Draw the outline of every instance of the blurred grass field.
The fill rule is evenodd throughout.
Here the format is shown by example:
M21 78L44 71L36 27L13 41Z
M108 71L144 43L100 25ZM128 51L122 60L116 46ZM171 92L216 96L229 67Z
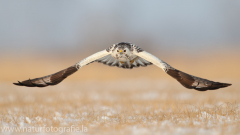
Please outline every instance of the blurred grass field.
M163 58L157 55L172 66L187 73L212 80L221 82L232 83L232 86L222 89L211 91L201 92L184 88L179 83L155 66L142 67L130 70L111 67L98 63L91 64L83 68L56 86L43 88L31 88L14 86L12 82L21 81L30 78L40 77L46 75L56 72L74 64L86 56L59 58L34 56L32 57L12 57L7 55L0 58L1 71L0 86L0 111L1 127L27 127L31 126L38 127L44 126L65 127L70 127L71 125L87 127L88 131L81 134L185 134L240 134L240 103L240 85L239 81L240 77L240 61L239 63L240 54L228 52L223 53L216 54L206 53L201 57L188 57L184 54L174 57L167 57Z

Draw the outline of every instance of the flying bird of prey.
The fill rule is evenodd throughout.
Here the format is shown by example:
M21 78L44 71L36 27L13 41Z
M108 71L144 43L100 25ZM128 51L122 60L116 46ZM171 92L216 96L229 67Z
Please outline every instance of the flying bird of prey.
M89 64L93 62L99 62L111 66L115 66L126 69L131 69L135 67L140 67L140 66L144 67L148 65L152 65L153 64L162 69L168 74L174 78L185 87L190 89L194 89L199 91L214 90L226 87L232 84L216 82L205 79L190 75L174 68L169 65L165 62L156 57L149 53L141 49L141 48L134 44L126 42L119 42L121 43L114 44L108 48L102 51L96 53L80 61L74 65L66 69L60 71L56 73L46 76L38 78L26 80L21 82L15 83L14 84L19 86L36 87L44 87L52 85L56 85L69 76L77 71L84 66Z

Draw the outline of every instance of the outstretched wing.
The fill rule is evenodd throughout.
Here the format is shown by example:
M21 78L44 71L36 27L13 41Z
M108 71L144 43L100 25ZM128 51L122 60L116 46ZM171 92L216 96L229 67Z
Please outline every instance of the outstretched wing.
M155 65L161 68L168 74L174 78L179 82L185 87L191 89L195 89L200 91L213 90L226 87L231 85L232 84L216 82L201 78L193 76L178 70L172 67L165 62L156 57L149 53L145 51L137 52L139 51L134 51L134 54L151 62Z
M89 64L100 58L105 57L107 55L109 55L109 52L105 50L103 50L88 57L84 59L72 66L66 69L60 71L56 73L46 76L38 78L26 80L21 82L19 80L18 83L12 83L19 86L36 87L45 87L51 85L55 85L59 83L70 75L74 73L79 69L84 66Z
M128 62L122 62L118 60L111 56L111 54L108 55L97 60L96 61L100 63L102 63L106 65L112 66L116 66L120 68L128 69L132 69L134 67L141 67L139 66L146 67L148 65L152 65L152 63L137 56L135 58Z

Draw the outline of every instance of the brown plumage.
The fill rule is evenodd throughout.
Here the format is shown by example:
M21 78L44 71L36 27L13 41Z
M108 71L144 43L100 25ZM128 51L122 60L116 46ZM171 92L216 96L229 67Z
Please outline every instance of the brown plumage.
M178 70L171 68L169 70L168 68L167 74L168 74L174 78L179 82L185 87L191 89L195 89L199 91L214 90L221 88L228 87L226 86L231 86L231 84L225 83L216 82L205 79L204 79L190 75Z
M26 80L21 82L19 80L18 83L12 83L19 86L36 87L45 87L51 85L55 85L59 83L70 75L77 71L78 70L75 65L70 67L66 69L65 69L53 74L46 76L38 78Z

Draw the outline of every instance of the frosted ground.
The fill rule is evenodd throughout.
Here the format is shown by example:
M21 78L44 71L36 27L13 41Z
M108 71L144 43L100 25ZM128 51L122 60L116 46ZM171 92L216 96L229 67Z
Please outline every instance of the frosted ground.
M18 127L55 127L55 134L61 133L58 128L62 129L64 128L77 127L81 129L86 128L88 132L79 132L82 134L131 134L135 135L148 134L208 134L216 135L221 134L240 134L239 97L238 84L228 88L215 91L200 92L192 90L186 89L176 82L169 82L165 80L155 80L144 78L138 79L116 80L111 82L107 81L87 81L70 83L66 82L53 87L44 88L44 89L35 88L17 87L11 84L1 83L1 96L0 101L1 109L0 114L1 124L1 128ZM66 131L61 134L79 134L76 132L70 132ZM8 134L17 134L21 131L10 132ZM36 132L43 134L48 132ZM227 82L230 80L222 80ZM25 130L23 134L27 134Z

